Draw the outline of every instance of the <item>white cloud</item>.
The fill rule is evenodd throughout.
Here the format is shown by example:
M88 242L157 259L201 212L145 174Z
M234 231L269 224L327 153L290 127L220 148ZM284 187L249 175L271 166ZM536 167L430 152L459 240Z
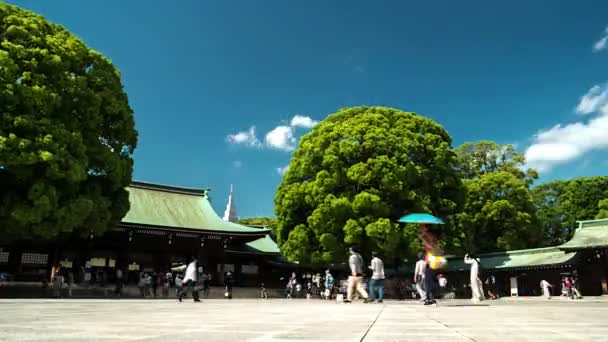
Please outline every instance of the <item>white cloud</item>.
M287 166L281 167L276 168L277 173L282 176L286 173L289 168L289 165L285 165Z
M287 125L287 123L277 126L267 133L266 133L263 144L256 136L255 126L251 126L249 130L231 134L226 137L226 141L232 144L237 144L252 147L264 147L287 151L291 151L295 150L297 141L295 134L296 128L306 128L310 129L319 122L305 115L295 115Z
M278 126L266 134L265 138L265 142L268 147L281 150L288 151L293 151L295 148L296 139L294 135L294 128L289 126Z
M596 112L601 111L608 105L608 87L603 88L597 84L589 90L586 94L581 97L578 105L576 108L576 112L580 114L588 114Z
M237 160L238 161L233 161L232 164L235 168L240 168L244 165L243 164L242 162Z
M260 142L256 136L255 130L255 126L251 126L249 130L240 132L233 134L227 135L226 140L230 143L235 144L239 144L248 146L253 147L260 146Z
M608 47L608 27L604 30L603 35L594 45L593 49L596 53L597 52L604 50Z
M300 115L296 115L292 118L291 122L291 126L294 127L311 128L318 123L318 122L307 116Z
M550 129L538 132L534 139L533 145L529 146L525 154L528 165L537 169L541 172L549 171L554 166L572 161L591 151L608 148L608 84L601 86L593 86L580 100L575 112L582 114L596 113L596 116L588 120L564 125L558 124Z

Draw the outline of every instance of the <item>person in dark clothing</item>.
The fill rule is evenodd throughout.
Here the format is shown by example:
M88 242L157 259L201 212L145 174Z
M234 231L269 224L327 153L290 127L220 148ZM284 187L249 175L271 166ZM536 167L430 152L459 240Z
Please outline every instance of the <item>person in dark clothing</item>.
M232 299L232 292L233 280L232 273L228 271L224 279L225 283L226 292L225 293L225 297L228 299Z
M425 271L424 284L426 297L424 303L424 305L428 305L435 304L436 302L433 298L433 289L434 285L433 280L433 273L429 263L426 263Z
M154 298L157 298L157 291L159 283L159 278L157 273L155 272L154 271L151 275L151 283L153 295Z
M123 272L121 268L117 268L116 270L116 274L115 285L116 285L115 290L115 294L120 297L122 293L123 283Z

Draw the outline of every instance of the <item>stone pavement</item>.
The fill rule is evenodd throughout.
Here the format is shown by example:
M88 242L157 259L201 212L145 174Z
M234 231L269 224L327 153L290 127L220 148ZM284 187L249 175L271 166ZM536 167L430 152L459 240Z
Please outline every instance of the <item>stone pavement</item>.
M0 341L206 341L392 341L608 341L608 304L604 301L494 301L482 306L471 306L468 301L457 300L441 302L438 306L425 307L416 302L389 301L384 304L338 304L316 300L205 300L201 303L194 303L190 300L179 303L173 300L0 300Z

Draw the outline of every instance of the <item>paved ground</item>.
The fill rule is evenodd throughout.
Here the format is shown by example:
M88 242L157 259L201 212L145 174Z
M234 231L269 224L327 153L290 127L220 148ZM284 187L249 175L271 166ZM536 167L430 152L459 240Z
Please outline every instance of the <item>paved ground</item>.
M558 299L550 301L495 301L486 306L469 306L469 301L448 301L435 306L424 307L415 302L387 302L383 304L338 304L319 301L293 300L207 300L202 303L184 302L180 304L171 300L0 300L0 341L127 341L131 340L152 341L280 341L289 340L312 341L489 341L608 341L608 301L562 301Z

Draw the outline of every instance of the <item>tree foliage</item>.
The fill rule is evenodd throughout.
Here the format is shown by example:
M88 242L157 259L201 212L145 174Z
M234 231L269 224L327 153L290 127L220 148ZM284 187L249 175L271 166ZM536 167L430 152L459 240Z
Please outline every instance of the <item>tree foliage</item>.
M272 230L271 231L270 235L274 238L276 238L277 219L276 218L268 217L255 217L251 218L246 218L240 219L240 220L236 222L243 225L265 226Z
M0 2L0 232L3 237L53 237L61 233L82 230L85 234L100 232L119 221L129 209L128 196L125 188L131 181L133 163L131 157L137 142L133 114L122 86L119 73L108 59L88 47L79 39L60 26L47 22L43 17Z
M525 159L524 155L516 151L515 146L508 144L499 144L493 141L481 141L477 142L468 142L461 145L455 149L458 159L458 165L464 179L475 179L486 174L499 171L507 171L531 184L534 180L538 178L538 173L533 169L522 170L525 165Z
M527 183L510 172L504 171L497 171L481 175L477 178L465 181L466 195L465 207L462 213L457 216L460 230L464 232L466 237L465 248L471 252L492 252L498 250L509 250L534 247L541 243L542 231L538 226L535 215L535 210Z
M598 212L596 216L596 219L607 219L608 217L608 198L600 201L599 200L598 207Z
M543 230L543 245L548 246L558 245L566 242L570 235L570 230L566 222L566 215L562 203L562 198L568 181L558 181L560 180L541 184L533 188L531 192L536 211L536 215Z
M343 260L348 245L356 244L366 252L379 249L388 257L406 253L413 237L406 227L397 224L396 220L405 213L418 212L429 212L441 217L446 217L459 211L462 200L462 184L456 168L456 156L451 147L451 138L443 128L432 120L415 114L384 107L355 107L341 110L329 116L302 138L275 197L275 211L279 222L276 230L279 245L288 259L306 262L325 263Z
M254 217L252 218L244 218L240 219L237 223L244 225L252 225L265 226L271 229L275 229L277 225L277 220L276 218L266 217Z
M608 209L604 200L608 198L608 176L596 176L594 177L584 177L567 180L560 180L549 182L536 186L532 191L538 217L545 230L545 240L547 245L553 245L565 242L571 237L577 226L577 221L603 218L606 214L605 210Z
M512 145L503 145L490 141L464 143L456 149L459 168L465 180L466 198L463 212L458 214L454 219L456 232L461 234L463 241L459 244L464 250L457 252L488 252L504 249L512 249L534 247L539 244L542 237L542 232L537 223L529 186L538 176L536 171L532 169L522 170L526 161L523 155L517 152Z

